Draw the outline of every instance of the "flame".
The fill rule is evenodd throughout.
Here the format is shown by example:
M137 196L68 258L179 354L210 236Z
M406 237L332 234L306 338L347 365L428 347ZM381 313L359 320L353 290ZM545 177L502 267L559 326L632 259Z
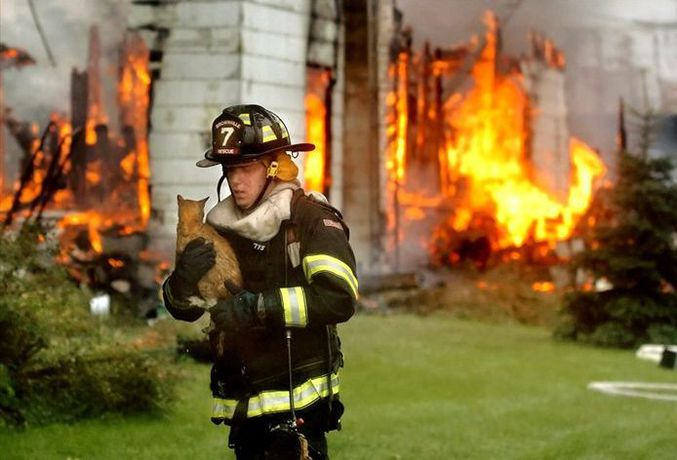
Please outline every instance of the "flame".
M62 217L57 223L61 245L59 261L68 264L73 256L87 260L105 252L103 233L119 236L130 235L146 227L150 214L149 180L150 176L147 139L148 95L150 76L148 72L148 51L140 37L134 35L126 42L119 82L119 96L122 128L132 127L134 134L126 137L110 133L108 154L122 156L118 171L110 170L110 159L87 156L96 150L103 139L97 139L96 126L107 124L108 119L103 109L97 60L98 50L97 38L94 33L90 42L89 77L87 117L84 128L85 152L79 152L78 161L86 164L85 171L78 171L79 186L85 191L78 196L70 181L72 171L71 156L73 128L63 115L54 113L50 118L56 127L51 129L43 148L34 157L32 178L22 187L17 214L28 216L30 204L41 194L55 156L54 147L60 146L59 159L62 175L58 183L69 187L56 190L49 204L50 209L57 209ZM17 179L12 194L0 196L0 211L6 212L10 210L20 184ZM32 152L39 148L39 131L37 125L32 125L33 140ZM130 138L135 141L126 153L122 150ZM117 259L110 258L108 263L115 268ZM129 200L130 191L137 199ZM71 273L77 272L77 268L71 267ZM51 188L56 182L49 182ZM81 210L90 206L91 210Z
M109 265L113 268L120 268L124 267L125 264L123 260L112 258L108 258L107 261Z
M120 161L120 166L124 173L126 178L129 179L133 177L135 171L136 159L134 152L130 152Z
M553 282L545 281L541 282L534 282L532 285L532 290L536 291L537 292L550 293L555 291L555 286Z
M534 165L529 160L530 142L529 133L531 128L527 114L532 113L531 103L523 85L523 76L514 65L509 71L500 71L498 25L494 16L489 13L485 17L487 31L484 42L470 73L472 85L468 91L451 93L442 103L442 115L445 127L443 142L436 159L439 164L439 201L447 203L452 212L433 232L434 240L450 242L449 232L468 231L488 235L493 250L520 247L528 243L545 243L552 248L557 241L570 237L578 220L586 211L591 201L595 182L606 170L596 152L579 139L571 138L569 148L571 171L568 194L564 199L553 196L533 180ZM391 148L387 157L388 185L395 195L394 207L405 206L404 219L421 219L420 206L414 200L406 199L403 187L413 187L406 176L407 132L412 129L409 125L407 103L409 83L409 55L403 51L390 68L390 77L395 83L386 101L389 114L387 133ZM534 45L548 66L560 69L566 64L564 56L551 41L539 38ZM445 72L445 65L432 62L432 73L436 75ZM419 192L417 200L430 198ZM396 219L391 211L388 215L389 222ZM436 114L431 105L428 117ZM415 129L426 123L419 119ZM480 41L474 40L471 46L480 46ZM423 95L419 84L418 97ZM419 100L419 113L423 106Z
M410 57L408 52L403 51L398 54L397 61L389 66L388 73L389 78L394 82L394 86L386 98L386 106L388 115L386 121L386 136L389 142L389 147L386 153L385 165L387 180L387 201L389 209L398 209L403 202L415 202L419 199L406 200L416 195L407 195L403 188L405 177L407 142L408 114L408 100L409 72L408 68ZM387 213L387 219L386 226L387 230L394 234L394 240L390 244L396 247L400 242L403 232L399 220L399 214ZM412 211L405 211L407 219L420 220L423 216L420 209Z
M405 52L399 53L396 69L397 75L397 88L393 98L396 111L396 137L394 145L394 151L392 156L387 163L386 167L391 177L400 184L403 180L405 175L407 140L408 87L408 69L409 55Z
M122 124L133 127L136 143L136 148L129 152L123 161L122 169L126 172L132 170L133 163L128 155L135 159L136 167L138 173L137 196L140 215L140 226L145 227L149 221L151 211L149 187L150 175L150 167L147 137L147 127L149 100L149 91L151 79L148 69L149 51L142 38L137 34L132 33L127 37L123 59L123 64L118 87L118 98L120 105Z
M86 122L85 135L85 140L86 144L91 146L96 145L97 141L97 134L95 129L96 125L96 122L94 118L88 117Z
M35 64L34 59L23 49L8 47L0 43L0 62L0 67L5 68L9 68L10 66L20 68L29 65Z
M0 58L5 59L10 59L18 57L19 53L17 49L13 48L8 48L1 51L0 52Z
M307 93L304 99L306 115L306 135L307 141L315 145L315 150L306 153L304 165L305 189L323 193L326 185L325 170L327 134L326 130L327 108L325 102L330 76L329 71L314 69L309 69L307 76Z
M324 173L325 125L326 109L322 100L317 95L311 94L307 94L305 98L306 120L306 134L308 142L315 144L315 150L307 153L304 167L305 183L306 189L323 192L324 186Z
M139 208L141 220L141 225L145 227L150 219L151 209L149 188L150 174L150 167L146 140L144 139L138 143L137 161L139 172L139 178L137 188L139 203Z
M101 162L97 160L89 163L85 175L86 181L91 185L98 185L101 181Z
M82 227L86 226L90 244L92 248L96 253L101 254L103 251L103 244L99 229L101 228L103 218L97 211L89 211L85 212L77 212L69 214L60 221L58 222L57 227L65 230L69 228ZM63 250L69 245L64 242L70 238L67 237L68 233L64 233L61 238Z

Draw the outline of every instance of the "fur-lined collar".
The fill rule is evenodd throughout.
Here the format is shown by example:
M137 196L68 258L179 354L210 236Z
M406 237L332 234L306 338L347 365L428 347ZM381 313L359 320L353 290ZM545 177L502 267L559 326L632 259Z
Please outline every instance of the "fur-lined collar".
M291 215L291 200L294 191L300 187L300 183L296 180L292 182L275 182L271 190L258 206L251 213L245 214L236 206L232 194L212 208L207 215L206 219L208 223L217 229L231 231L245 238L259 242L266 242L271 240L278 232L283 221L289 219Z

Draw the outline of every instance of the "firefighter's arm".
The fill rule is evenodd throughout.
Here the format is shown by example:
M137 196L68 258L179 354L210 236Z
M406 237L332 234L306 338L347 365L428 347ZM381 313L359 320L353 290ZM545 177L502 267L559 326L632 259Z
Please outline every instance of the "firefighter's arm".
M344 229L341 223L332 213L322 213L306 233L301 235L302 247L300 255L303 269L308 285L287 287L265 292L263 298L265 307L263 313L267 316L272 314L272 318L266 318L277 324L282 324L287 327L306 327L310 325L324 325L345 322L353 315L358 297L358 282L355 273L355 260Z
M310 326L323 326L347 321L354 314L358 293L358 284L355 272L355 259L349 244L344 226L333 213L315 208L304 216L306 220L301 227L299 258L308 284L301 286L284 287L257 293L243 291L226 300L220 301L213 307L209 309L212 319L219 328L236 331L253 327L289 327L304 328Z

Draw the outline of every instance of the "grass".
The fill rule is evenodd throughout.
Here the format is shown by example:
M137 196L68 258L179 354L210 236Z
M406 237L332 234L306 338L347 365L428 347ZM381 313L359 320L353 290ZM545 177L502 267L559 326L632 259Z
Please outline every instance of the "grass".
M330 434L330 451L333 459L435 459L458 458L485 459L508 458L531 459L674 459L677 421L677 403L610 396L586 390L587 383L594 380L677 382L677 373L658 368L655 364L637 360L631 352L593 348L553 341L546 329L510 324L490 324L460 320L443 313L427 317L408 315L374 316L360 315L341 327L347 364L342 374L342 397L348 408L343 420L344 431ZM197 459L232 458L226 447L227 430L209 423L208 366L186 362L181 365L190 376L183 382L176 408L162 418L143 417L115 418L28 429L22 432L0 431L0 457L12 459Z

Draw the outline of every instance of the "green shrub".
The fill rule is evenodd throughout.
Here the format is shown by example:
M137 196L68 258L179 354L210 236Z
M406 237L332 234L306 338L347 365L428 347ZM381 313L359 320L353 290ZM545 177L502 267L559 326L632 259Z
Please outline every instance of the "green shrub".
M171 350L165 351L155 341L146 346L139 334L113 327L89 314L87 298L72 282L63 268L53 263L53 248L45 243L40 228L28 228L15 236L0 236L0 341L3 345L0 349L0 420L9 425L38 424L98 416L109 412L124 413L159 410L170 400L177 375L171 363Z
M581 229L587 248L574 259L574 267L588 274L594 280L604 279L610 287L605 292L595 292L583 286L566 298L564 303L565 323L555 332L557 336L586 341L605 346L630 347L648 342L659 343L675 343L677 336L677 251L674 238L677 233L677 187L672 176L673 164L669 157L651 158L645 149L639 153L622 152L618 154L617 177L612 187L600 190L582 223L595 222L594 227ZM646 125L642 132L649 133Z

